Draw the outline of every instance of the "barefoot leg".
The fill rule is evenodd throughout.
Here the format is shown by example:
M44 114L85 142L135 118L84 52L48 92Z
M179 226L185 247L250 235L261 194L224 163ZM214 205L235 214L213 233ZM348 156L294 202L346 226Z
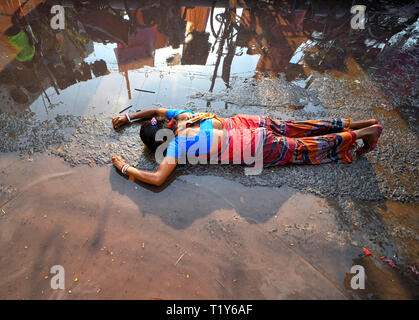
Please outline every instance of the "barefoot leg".
M378 123L378 120L374 119L370 119L368 120L352 121L349 126L349 129L356 130L356 129L360 129L371 126Z
M373 151L375 147L382 130L382 126L380 125L373 125L368 127L357 130L354 130L354 134L355 132L357 136L357 139L362 139L364 143L363 147L356 149L357 153L361 154Z

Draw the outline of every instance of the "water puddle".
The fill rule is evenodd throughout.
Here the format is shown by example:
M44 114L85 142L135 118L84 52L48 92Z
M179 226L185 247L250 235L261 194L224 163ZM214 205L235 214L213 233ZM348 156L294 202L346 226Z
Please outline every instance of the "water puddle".
M335 71L348 73L348 59L352 59L367 73L370 68L379 69L377 78L385 71L407 73L411 60L383 68L388 59L381 59L391 43L400 41L398 34L414 21L414 11L409 15L402 11L404 20L390 23L385 30L376 25L368 26L368 32L348 31L349 8L314 7L308 4L295 7L273 7L266 4L233 8L220 1L213 8L211 0L205 7L205 1L198 7L187 7L169 2L151 7L141 6L126 11L122 0L100 8L94 4L76 5L69 1L65 7L66 29L54 31L50 25L51 15L48 10L55 1L28 1L23 7L26 14L21 15L18 4L2 6L3 62L1 68L2 98L1 111L10 114L20 114L32 111L39 120L52 119L58 114L87 115L101 114L112 115L132 104L131 110L159 105L186 106L197 108L209 108L220 113L236 101L226 102L222 95L216 100L187 98L198 93L217 93L242 84L243 79L264 77L267 73L274 78L284 73L291 85L308 89L316 76L311 73ZM380 8L371 8L370 14L376 19L391 14ZM415 43L415 27L412 36L403 45L408 49ZM405 89L412 89L412 79L403 82ZM398 53L407 59L413 54L409 50ZM307 101L290 101L301 106L307 105ZM15 39L16 34L22 38L22 44ZM239 104L244 113L248 110ZM13 46L19 48L13 52Z
M406 206L382 205L382 222L372 223L374 211L367 213L367 204L358 204L354 211L343 205L339 206L319 197L301 193L289 187L250 187L220 177L188 175L179 175L161 187L149 187L126 180L113 169L84 166L71 169L62 161L44 156L36 156L29 161L9 155L0 160L0 179L5 184L14 183L16 190L7 198L0 198L0 252L9 251L15 254L1 257L0 272L8 276L0 278L1 287L0 296L6 298L38 299L133 298L164 298L267 299L360 298L364 299L387 298L415 298L415 282L414 266L417 261L396 259L393 267L381 260L382 244L368 239L376 237L387 243L388 254L384 258L392 260L391 250L413 258L414 254L395 248L403 234L391 235L385 228L392 229L395 222L399 222L398 228L412 228L412 208L408 211ZM63 265L68 273L66 290L58 293L49 287L48 275L50 266L55 264ZM350 270L353 265L364 265L368 277L366 290L361 292L350 287ZM10 175L2 169L19 166L19 174ZM357 225L349 217L357 214L357 210L363 211ZM366 246L373 254L368 257L362 252ZM416 250L415 246L403 246L409 250Z
M368 299L392 297L416 297L407 280L381 260L381 255L407 268L418 264L418 222L414 215L416 209L418 94L418 5L368 5L368 23L363 31L350 29L350 6L303 2L275 6L265 1L236 1L199 1L195 8L185 1L136 2L128 1L65 1L65 29L55 31L51 26L51 6L61 1L28 0L3 2L0 7L0 147L2 168L0 188L0 201L15 206L14 200L24 189L36 199L36 188L45 189L45 201L67 213L55 218L63 227L68 222L78 239L67 246L57 245L57 250L70 250L81 262L94 250L113 245L128 263L123 268L132 280L138 276L128 268L146 262L148 279L152 279L154 265L162 275L185 251L179 247L161 248L178 238L196 257L189 256L192 268L169 272L160 281L169 294L163 298L176 298L176 285L185 285L185 298L213 297L220 298L307 298L321 296L323 287L334 298L350 297ZM116 153L141 169L156 169L154 158L144 150L136 124L115 132L110 125L111 118L119 113L154 107L169 107L213 112L225 118L241 113L296 120L352 116L355 120L377 118L385 128L377 150L349 165L291 166L266 170L259 176L246 177L241 168L227 166L183 166L164 190L154 190L127 181L110 169L110 158ZM52 156L58 156L74 167L71 172L83 173L90 188L82 193L86 214L78 213L90 227L79 231L70 214L74 208L52 200L54 194L60 201L66 197L54 179L44 173ZM157 254L145 258L137 248L124 251L131 241L145 241L121 221L112 231L114 236L127 233L122 245L104 232L117 208L112 206L112 213L102 206L103 216L94 211L95 204L87 195L96 190L103 198L122 197L128 202L123 218L141 227L148 238L159 234L153 247ZM22 247L45 221L33 215L28 203L16 201L15 212L25 212L10 220L4 238L18 240L18 232L26 232L19 222L34 219L33 230L17 244ZM40 261L56 257L94 277L83 264L70 262L55 252L42 249L42 241L52 241L65 227L54 229L52 222L45 233L35 238L39 246L37 253L20 253L19 258ZM374 284L363 294L350 291L347 269L354 264L364 265L374 276ZM298 283L298 289L292 289L282 273L272 271L279 266L298 276L285 262L290 249L294 264L302 267L313 284ZM25 189L26 182L4 169L15 161L23 161L26 176L39 174L40 183ZM197 282L183 284L185 274L197 275L202 267L208 274L202 289ZM104 288L104 279L97 279L95 286L85 285L79 294L96 297L98 288ZM26 288L22 296L39 298L40 282ZM381 279L395 279L397 289L390 292L378 284ZM197 202L172 204L184 193L190 193ZM89 237L89 248L76 255L78 243ZM149 296L147 292L132 289L125 297ZM109 259L95 252L97 265L106 265ZM364 246L373 252L373 257L358 257ZM76 193L76 179L71 175L65 178ZM44 271L34 267L23 272L38 276ZM45 154L46 162L33 161L40 153ZM21 262L17 257L6 262L15 267ZM202 266L203 262L215 261L218 267ZM152 294L157 297L166 291L154 288ZM62 164L53 164L52 168L70 170ZM159 263L158 257L168 254L171 258ZM267 261L279 250L274 265ZM103 190L90 182L102 181ZM20 278L22 272L15 269L13 277ZM5 289L0 295L6 296L14 290ZM50 210L40 204L40 212ZM336 256L342 259L334 266Z

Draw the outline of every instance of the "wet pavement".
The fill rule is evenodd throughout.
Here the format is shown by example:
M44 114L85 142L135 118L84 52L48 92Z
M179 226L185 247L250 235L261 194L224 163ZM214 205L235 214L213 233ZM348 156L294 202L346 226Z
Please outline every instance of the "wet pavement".
M115 169L84 166L71 169L63 161L38 154L31 161L3 155L0 166L2 182L12 182L19 178L18 191L2 207L0 252L14 254L2 254L0 267L1 275L0 297L10 299L116 299L120 298L161 299L333 299L366 298L407 299L418 298L412 271L400 266L392 267L379 259L379 253L372 250L372 256L366 256L362 251L363 241L356 237L362 232L345 230L339 217L342 211L327 200L311 195L303 194L289 187L245 187L239 183L220 178L192 175L180 176L162 188L148 188L125 179ZM365 266L367 277L365 292L353 291L349 284L351 278L350 269L353 265ZM54 265L63 265L66 272L66 290L51 290L49 269ZM396 215L411 227L413 209L406 213L388 204L381 212L390 228L392 219L388 216ZM184 198L187 193L194 201L173 201ZM20 169L12 174L8 171L10 167ZM412 250L415 244L411 243L407 249Z
M418 7L387 5L369 8L370 23L365 30L350 30L348 8L310 7L306 5L272 7L261 1L256 5L233 9L221 0L212 8L212 1L190 9L168 2L125 9L123 0L106 8L68 3L65 9L66 30L53 30L50 25L52 1L29 1L20 12L18 4L1 4L0 73L0 195L2 214L0 218L0 297L12 299L120 298L165 299L203 298L232 299L346 299L409 299L418 297L419 221L417 214L417 133ZM112 168L109 158L118 153L138 168L153 170L158 166L140 141L138 124L114 132L110 119L129 106L128 112L160 106L213 112L225 118L240 113L265 115L283 119L298 120L349 116L358 119L377 118L385 127L376 151L356 159L351 165L294 166L266 169L258 176L245 176L240 166L180 166L169 182L157 189L127 181ZM67 291L55 291L49 288L48 269L55 264L66 266ZM349 269L355 264L364 265L368 279L365 291L351 290ZM179 201L184 194L193 194L194 203ZM375 22L388 18L385 27ZM366 257L362 248L367 248L373 254Z

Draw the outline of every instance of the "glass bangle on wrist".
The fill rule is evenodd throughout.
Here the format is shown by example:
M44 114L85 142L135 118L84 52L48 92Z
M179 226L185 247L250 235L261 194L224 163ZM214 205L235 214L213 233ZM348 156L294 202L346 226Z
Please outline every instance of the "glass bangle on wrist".
M133 122L130 118L128 113L126 114L125 115L126 119L131 123Z
M124 174L126 174L127 169L131 166L127 164L126 164L121 168L121 172Z

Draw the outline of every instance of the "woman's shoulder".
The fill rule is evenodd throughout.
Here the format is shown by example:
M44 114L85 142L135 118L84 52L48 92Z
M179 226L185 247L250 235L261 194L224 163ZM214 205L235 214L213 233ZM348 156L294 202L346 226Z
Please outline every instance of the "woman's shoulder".
M171 118L175 118L182 114L194 114L195 112L190 110L182 109L167 109L166 116L166 117L170 119Z

